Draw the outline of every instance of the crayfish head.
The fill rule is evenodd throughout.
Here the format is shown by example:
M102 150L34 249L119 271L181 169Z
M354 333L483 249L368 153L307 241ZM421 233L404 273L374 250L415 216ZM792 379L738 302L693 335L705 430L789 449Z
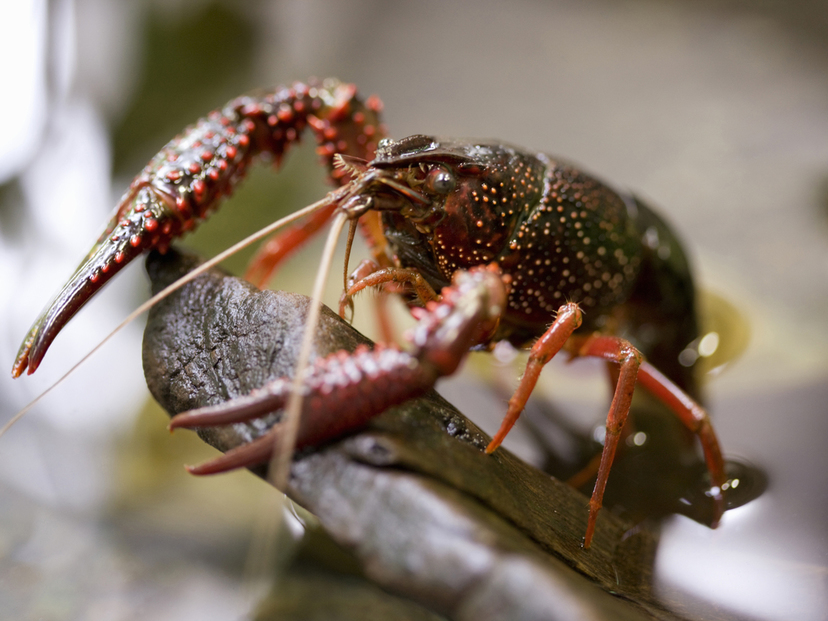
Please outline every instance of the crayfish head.
M375 159L368 164L357 183L353 203L371 206L362 208L395 213L423 234L428 235L443 218L447 209L447 204L457 192L459 185L470 176L478 175L485 165L463 149L461 142L441 140L425 135L416 135L396 141L387 138L380 141Z
M432 286L445 286L456 271L498 260L506 252L518 223L540 199L544 164L535 155L507 145L488 141L445 139L422 135L416 135L397 141L387 139L380 142L374 160L368 164L369 173L393 178L395 187L402 186L407 190L396 190L398 201L394 209L384 209L382 217L384 236L403 266L416 268L429 275Z

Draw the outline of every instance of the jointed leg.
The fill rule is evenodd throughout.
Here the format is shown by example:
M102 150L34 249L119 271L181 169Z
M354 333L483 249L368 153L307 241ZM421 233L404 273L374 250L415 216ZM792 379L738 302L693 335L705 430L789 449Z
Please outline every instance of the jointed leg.
M580 488L589 481L597 476L599 469L602 455L599 453L594 456L584 467L566 481L567 484L577 489ZM610 391L613 394L618 383L620 370L618 364L607 360L606 365ZM623 447L623 441L631 434L631 426L629 422L624 426L619 442Z
M390 267L382 268L376 263L365 259L358 267L349 280L350 286L340 299L340 315L344 314L345 308L350 306L353 295L366 288L390 283L399 284L407 284L412 287L422 303L439 300L440 297L420 273L414 269Z
M495 451L500 445L521 414L536 384L542 369L562 348L574 331L582 324L582 314L576 303L568 303L559 309L555 320L547 330L532 347L526 369L518 387L509 402L507 411L500 428L486 449L487 455Z
M349 293L356 283L360 282L382 269L377 261L365 258L350 275L347 280L345 289L340 297L339 314L344 319L349 319L346 315L346 309L353 315L353 298ZM378 295L374 298L376 315L380 334L384 343L395 343L395 336L388 309L388 291L383 287L378 291Z
M642 360L641 354L627 340L608 336L591 336L574 339L569 349L577 356L600 357L617 363L619 367L618 379L607 419L605 439L595 487L589 503L590 507L587 528L584 541L584 548L589 548L594 532L597 515L600 510L607 481L622 430L628 417L637 377Z
M389 310L389 293L381 289L374 299L374 311L376 315L378 326L378 331L383 342L388 344L395 343L397 338L394 329Z
M643 361L639 352L626 340L608 336L575 337L567 345L567 349L577 356L599 357L619 364L620 368L616 390L607 420L607 431L596 483L590 503L590 512L584 546L588 548L594 531L595 519L600 508L606 482L621 432L629 412L633 392L637 381L672 410L683 424L699 437L713 485L713 498L716 505L716 518L712 526L716 525L724 509L724 505L721 490L725 480L724 463L715 433L705 410L648 362Z
M716 528L724 510L724 501L722 490L726 480L724 462L718 440L706 411L656 368L645 361L639 369L638 380L648 391L669 407L686 427L699 437L712 485L711 493L715 504L714 520L710 527Z
M251 262L245 274L247 280L258 287L263 288L271 278L278 265L294 252L299 249L329 221L337 205L332 205L327 208L313 214L300 224L272 236L259 250Z

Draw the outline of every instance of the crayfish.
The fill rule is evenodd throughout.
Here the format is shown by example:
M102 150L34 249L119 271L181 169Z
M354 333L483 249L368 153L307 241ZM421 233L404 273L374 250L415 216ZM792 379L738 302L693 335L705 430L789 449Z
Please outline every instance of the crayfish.
M277 163L307 127L313 132L322 158L339 187L307 213L303 222L266 243L247 274L262 284L287 254L298 248L337 213L351 222L348 250L359 225L373 254L347 279L339 310L344 315L356 293L368 287L403 295L417 321L408 353L392 345L330 356L297 373L302 400L297 445L312 445L358 427L389 407L424 393L441 377L454 373L470 349L488 349L501 340L522 347L534 341L525 372L509 404L503 423L485 451L494 453L519 417L545 364L562 349L574 357L596 357L608 361L615 389L607 420L605 441L589 511L584 547L589 547L610 470L637 382L665 403L700 440L711 481L717 521L723 511L724 461L707 413L687 393L695 390L691 372L678 363L677 355L697 336L692 283L683 255L668 227L646 204L551 156L491 141L458 140L416 135L396 141L386 138L378 98L360 99L353 86L329 80L298 83L261 94L239 97L201 120L166 145L133 181L97 243L25 338L13 368L14 377L35 371L55 336L80 307L129 261L148 249L165 250L172 240L193 228L230 194L256 156L268 153ZM282 408L294 390L289 381L279 380L244 398L175 416L171 428L220 425L261 417ZM192 470L196 473L210 473L268 462L275 445L266 436ZM317 413L334 409L341 423L321 430L313 422ZM656 321L671 328L653 338L651 326ZM665 372L644 359L641 350Z

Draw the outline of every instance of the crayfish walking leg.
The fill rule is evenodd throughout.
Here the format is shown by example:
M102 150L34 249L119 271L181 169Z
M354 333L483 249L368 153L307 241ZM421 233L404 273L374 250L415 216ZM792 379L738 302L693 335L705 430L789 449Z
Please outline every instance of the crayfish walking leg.
M645 361L639 351L623 338L607 336L572 337L572 333L581 325L582 315L577 305L571 303L561 307L554 322L532 348L525 372L518 387L509 402L508 410L499 430L485 451L490 454L498 448L517 420L537 382L542 368L564 347L575 357L598 357L619 365L616 385L607 420L605 439L595 486L589 504L589 516L584 541L584 548L590 547L608 478L620 436L628 417L636 382L640 383L673 411L682 423L700 439L713 486L712 493L715 506L716 524L725 509L721 491L726 478L723 459L715 433L704 409L654 367Z

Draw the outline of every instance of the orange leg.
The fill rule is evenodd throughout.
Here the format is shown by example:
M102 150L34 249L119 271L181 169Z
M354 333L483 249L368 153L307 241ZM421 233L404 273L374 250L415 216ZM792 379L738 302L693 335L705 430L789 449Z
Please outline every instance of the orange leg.
M531 350L526 369L518 387L509 401L508 409L500 428L486 449L488 455L498 448L521 414L538 380L541 371L546 364L559 352L575 330L582 324L582 314L576 303L568 303L559 309L555 320L547 330L536 342Z
M379 212L370 211L361 216L358 221L360 230L367 242L374 260L382 267L388 267L392 265L391 259L388 253L388 245L383 232L381 217Z
M724 509L721 488L725 481L724 464L718 442L707 415L701 407L654 367L643 360L641 354L628 341L616 337L595 335L588 337L577 337L571 340L567 348L576 356L598 357L619 364L618 382L608 416L604 446L595 487L590 502L590 510L584 544L585 549L589 547L612 463L621 433L628 416L636 381L640 382L646 389L672 409L682 423L699 437L714 487L712 491L717 512L716 525Z
M344 315L345 308L350 307L353 295L366 288L384 285L390 283L411 285L420 301L424 303L439 300L440 297L420 273L414 269L390 267L381 268L378 264L369 260L364 260L349 279L349 287L340 300L340 316Z
M348 320L345 310L348 309L352 315L354 310L353 297L349 293L350 289L354 286L354 283L359 282L381 269L381 265L377 261L369 259L363 259L350 275L347 275L344 288L340 298L339 309L339 315L344 319Z
M628 341L616 337L604 336L592 336L573 340L572 346L576 356L600 357L619 363L618 379L607 419L605 439L595 487L589 503L589 515L583 548L589 548L594 532L597 516L602 506L602 501L607 481L622 430L628 417L639 369L642 362L642 355Z
M581 470L567 480L567 484L577 489L584 485L598 474L599 468L601 461L601 454L596 454ZM614 393L616 387L619 379L619 368L617 364L607 361L606 364L610 386L610 390ZM628 421L622 431L620 440L624 440L631 434L631 426ZM620 443L623 450L623 442Z
M353 299L349 292L354 284L370 276L381 269L380 264L370 259L364 259L350 275L340 299L339 313L342 318L346 320L346 308L353 314ZM388 309L388 292L385 288L381 288L374 300L380 335L384 343L395 343L395 336Z
M639 383L671 409L678 418L688 429L699 437L712 485L710 492L716 507L715 517L711 527L715 528L724 511L724 499L721 491L727 479L722 455L718 440L707 413L704 409L657 369L645 361L639 369L638 378Z
M245 279L262 289L272 277L278 265L287 257L300 248L327 223L337 206L332 205L313 214L299 225L278 233L271 237L259 250L251 262L245 274Z

